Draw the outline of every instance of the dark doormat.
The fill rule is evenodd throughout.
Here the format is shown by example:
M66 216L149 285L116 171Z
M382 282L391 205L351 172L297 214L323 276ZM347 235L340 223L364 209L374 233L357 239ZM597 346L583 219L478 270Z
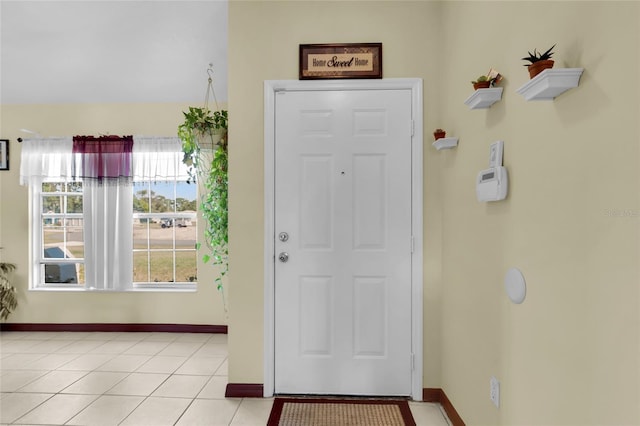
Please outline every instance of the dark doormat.
M392 399L318 398L283 398L277 397L274 401L267 426L416 426L407 401Z

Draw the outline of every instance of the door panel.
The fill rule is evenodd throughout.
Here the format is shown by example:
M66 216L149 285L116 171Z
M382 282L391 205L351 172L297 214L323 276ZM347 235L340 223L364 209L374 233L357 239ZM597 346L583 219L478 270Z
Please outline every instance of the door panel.
M387 323L388 311L387 282L385 277L354 277L354 298L353 302L354 346L353 352L355 357L386 357L387 339Z
M355 394L360 395L411 395L411 92L407 90L359 90L357 91L279 92L276 97L275 120L275 231L289 234L287 241L275 240L276 254L287 253L288 262L275 261L275 393Z
M300 326L300 346L299 351L302 356L327 356L331 355L332 349L331 344L332 340L332 299L331 295L332 283L331 277L325 276L302 276L300 279L300 299L298 311L298 319Z
M385 249L387 229L386 194L386 157L382 155L356 154L353 158L353 205L352 226L354 239L353 250L378 249Z
M299 209L300 213L299 221L300 225L300 244L302 249L331 249L333 230L332 200L334 199L334 192L332 176L333 172L333 164L332 157L328 155L303 155L300 159L301 166L300 177Z

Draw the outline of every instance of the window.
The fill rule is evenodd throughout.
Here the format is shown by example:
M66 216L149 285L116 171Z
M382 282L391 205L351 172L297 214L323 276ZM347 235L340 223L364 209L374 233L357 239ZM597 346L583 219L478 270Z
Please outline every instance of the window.
M40 203L41 218L39 222L41 226L40 230L40 276L44 283L59 283L84 285L84 257L83 216L82 209L83 205L82 188L82 183L49 182L41 184Z
M131 178L97 185L89 179L77 176L77 168L73 164L75 154L54 144L44 146L37 141L24 140L23 157L25 168L21 167L21 183L29 185L32 232L31 244L33 261L31 289L94 290L195 289L197 281L197 254L196 249L197 227L197 185L188 184L186 168L182 165L180 143L176 138L134 139Z
M193 283L197 281L196 226L196 185L173 181L174 182L135 182L133 200L133 282L141 286L166 285L172 283Z

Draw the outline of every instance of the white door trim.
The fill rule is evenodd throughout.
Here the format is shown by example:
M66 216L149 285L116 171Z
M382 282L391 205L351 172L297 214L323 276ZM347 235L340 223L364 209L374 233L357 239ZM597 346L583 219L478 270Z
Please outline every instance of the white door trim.
M275 95L277 91L346 90L412 90L413 133L412 142L412 230L414 241L412 257L411 285L412 291L412 355L413 359L412 386L412 399L418 401L422 401L423 347L423 112L422 79L399 79L363 80L316 80L312 81L288 80L273 80L264 82L264 184L264 289L264 397L270 397L274 395L275 371L274 367L275 359L274 283L275 269L275 223Z

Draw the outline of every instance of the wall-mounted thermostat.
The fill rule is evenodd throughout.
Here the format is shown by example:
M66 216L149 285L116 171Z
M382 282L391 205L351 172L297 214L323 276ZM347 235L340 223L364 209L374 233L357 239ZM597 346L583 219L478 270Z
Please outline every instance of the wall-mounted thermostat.
M478 201L483 202L504 200L506 198L508 187L507 169L502 166L497 167L491 168L479 172L477 179L476 192Z
M485 170L480 171L477 177L476 184L476 193L478 201L483 202L505 200L508 190L508 177L506 168L502 167L503 155L503 140L492 143L490 149L489 168Z

